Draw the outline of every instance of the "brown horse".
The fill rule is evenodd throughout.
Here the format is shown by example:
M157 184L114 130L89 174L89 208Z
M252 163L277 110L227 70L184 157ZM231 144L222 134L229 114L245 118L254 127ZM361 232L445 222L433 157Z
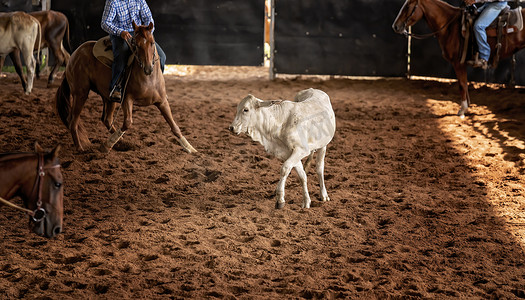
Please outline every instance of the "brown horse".
M461 31L461 19L462 9L451 5L440 0L406 0L392 26L393 30L397 33L408 35L407 28L413 25L422 18L425 18L429 27L437 38L442 50L443 57L453 65L459 83L461 98L461 105L458 114L463 119L470 103L470 98L468 92L467 67L466 63L461 63L461 46L462 42ZM505 35L502 40L502 46L500 52L500 58L505 58L510 56L525 47L525 29L521 31ZM487 37L491 48L491 57L489 63L494 60L496 41L496 37ZM525 13L522 8L522 15Z
M58 158L58 154L60 146L55 147L51 152L46 153L36 144L36 153L16 153L0 154L0 196L4 203L25 211L30 215L29 224L32 231L39 235L47 237L54 237L62 231L63 219L63 179ZM21 208L7 201L15 197L20 197L23 201L25 208Z
M82 151L90 142L80 121L80 114L91 89L103 97L103 110L102 121L111 133L107 142L102 145L102 150L108 152L122 136L132 125L132 114L133 104L141 106L155 105L168 123L173 133L186 152L196 152L183 135L173 119L166 93L165 83L156 51L155 42L152 34L153 24L146 26L138 26L133 22L135 40L133 48L134 61L132 63L127 86L122 104L123 115L124 119L122 127L116 131L112 124L117 104L109 100L109 87L111 76L111 69L99 61L93 54L94 41L84 43L71 55L69 63L66 67L64 79L56 94L56 107L62 121L70 130L75 146Z

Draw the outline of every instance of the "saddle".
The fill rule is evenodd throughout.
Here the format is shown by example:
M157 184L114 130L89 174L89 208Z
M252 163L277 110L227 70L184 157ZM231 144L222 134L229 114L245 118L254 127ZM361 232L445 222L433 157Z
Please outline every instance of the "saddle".
M93 55L102 63L110 68L111 68L113 60L113 56L112 47L111 41L109 35L98 40L93 48ZM131 54L128 60L127 66L128 68L131 64L133 60L134 56L132 55Z
M509 34L518 32L522 30L524 26L523 22L523 18L520 7L513 9L507 8L502 11L499 15L489 26L486 30L488 37L496 37L496 50L492 58L492 67L496 68L499 61L499 54L502 44L502 38ZM461 27L463 39L462 50L461 63L465 63L467 56L467 52L471 51L470 57L473 57L472 53L475 52L476 44L473 33L473 26L477 16L472 10L464 9L462 17L462 27Z

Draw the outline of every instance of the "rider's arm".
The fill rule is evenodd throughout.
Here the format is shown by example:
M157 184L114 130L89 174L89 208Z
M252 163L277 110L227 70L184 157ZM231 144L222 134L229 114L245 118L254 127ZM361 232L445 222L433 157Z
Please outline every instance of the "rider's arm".
M153 22L154 25L154 21L150 9L145 0L141 0L140 3L140 18L142 22L142 24L146 26ZM154 27L152 31L153 33L154 29Z
M116 10L117 12L115 5L113 1L106 1L106 2L103 14L101 21L101 28L106 32L110 34L119 36L120 35L122 31L115 23L116 15Z

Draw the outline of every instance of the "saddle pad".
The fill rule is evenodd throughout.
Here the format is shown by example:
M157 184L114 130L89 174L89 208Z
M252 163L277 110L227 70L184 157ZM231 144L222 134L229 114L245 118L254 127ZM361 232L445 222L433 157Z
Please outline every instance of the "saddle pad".
M110 68L112 64L113 60L113 55L110 37L109 38L109 35L98 40L93 48L93 55L102 63ZM130 66L133 60L133 55L130 55L127 65Z

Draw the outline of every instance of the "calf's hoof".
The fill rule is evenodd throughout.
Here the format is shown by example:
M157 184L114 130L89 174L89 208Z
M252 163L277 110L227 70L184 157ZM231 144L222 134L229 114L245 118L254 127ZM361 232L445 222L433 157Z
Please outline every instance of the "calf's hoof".
M277 201L275 205L276 210L277 209L281 209L285 206L285 202L279 202Z

